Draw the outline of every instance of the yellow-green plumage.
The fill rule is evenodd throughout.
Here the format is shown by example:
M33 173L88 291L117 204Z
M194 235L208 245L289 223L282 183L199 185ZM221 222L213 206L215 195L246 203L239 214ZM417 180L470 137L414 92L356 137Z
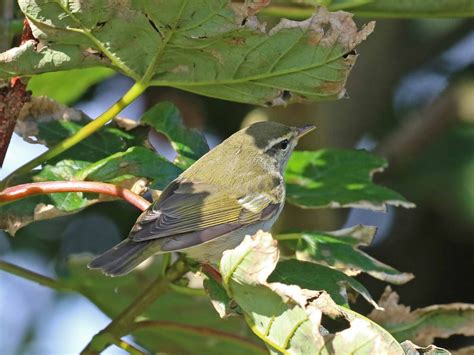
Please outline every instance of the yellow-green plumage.
M260 229L269 230L283 208L285 194L283 172L291 152L296 144L299 137L314 127L296 128L272 122L260 122L237 132L202 157L184 172L165 189L158 200L138 218L127 239L91 262L89 266L93 268L99 268L109 275L121 275L127 273L153 254L174 251L182 251L198 261L218 262L224 250L236 247L247 234L253 234Z

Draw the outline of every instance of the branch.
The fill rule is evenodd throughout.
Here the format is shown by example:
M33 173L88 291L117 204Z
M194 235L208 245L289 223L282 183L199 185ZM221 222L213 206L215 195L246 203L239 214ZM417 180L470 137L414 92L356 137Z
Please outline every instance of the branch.
M86 192L99 193L118 197L123 199L136 207L142 211L146 210L150 205L149 201L127 189L122 188L115 185L101 182L81 181L50 181L46 182L28 183L7 188L0 192L0 203L9 202L35 195L63 192Z
M205 337L212 337L226 340L247 348L251 350L266 354L268 353L265 348L264 348L244 337L209 327L197 326L168 321L160 321L147 320L136 322L132 325L132 331L143 329L158 329L174 330L188 333Z
M23 278L37 283L41 285L46 286L59 291L77 291L75 289L65 285L60 282L48 277L39 274L29 270L12 264L4 261L0 261L0 269L9 273Z
M201 288L193 288L179 285L172 283L169 284L170 289L177 293L189 296L207 296L207 294L205 290Z
M206 263L202 263L201 266L203 272L209 277L213 279L220 284L222 284L222 277L219 271L220 270L218 270L210 264Z
M417 114L404 120L402 124L376 147L375 152L389 160L391 169L399 168L408 163L435 140L450 127L461 120L469 120L473 117L462 117L468 114L463 113L463 109L466 105L474 100L473 94L462 85L459 85L448 89L430 105Z
M145 355L146 353L136 347L128 342L124 340L120 339L113 339L113 344L114 344L118 347L126 351L131 355Z
M160 276L148 286L146 290L141 294L105 328L94 336L87 346L83 350L80 354L87 355L98 354L113 343L113 339L120 338L129 333L135 319L138 316L160 296L168 290L170 283L182 277L190 268L182 260L178 260L169 268L164 276Z
M466 5L466 7L460 6L454 10L442 11L429 11L430 4L423 5L420 7L412 7L408 6L404 9L400 10L395 7L377 8L377 5L373 6L370 3L364 6L346 7L334 5L330 6L329 10L333 11L342 10L349 11L358 17L387 19L428 18L468 18L474 16L471 5ZM303 20L308 18L313 15L315 10L314 6L303 6L297 5L271 5L261 9L259 13L270 16L287 18L295 20Z
M42 163L55 157L82 141L84 139L91 135L111 120L126 107L136 99L146 89L146 85L139 82L137 82L114 104L107 110L94 120L85 126L81 128L78 132L62 141L53 148L47 151L19 168L13 172L3 180L3 185L7 185L14 175L26 173Z

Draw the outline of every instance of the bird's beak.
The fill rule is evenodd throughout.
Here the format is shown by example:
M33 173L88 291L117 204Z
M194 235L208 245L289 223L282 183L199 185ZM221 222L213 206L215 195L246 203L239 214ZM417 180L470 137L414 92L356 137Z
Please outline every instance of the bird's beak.
M305 126L298 128L297 129L297 139L301 139L300 138L316 128L316 126L312 125L305 125Z

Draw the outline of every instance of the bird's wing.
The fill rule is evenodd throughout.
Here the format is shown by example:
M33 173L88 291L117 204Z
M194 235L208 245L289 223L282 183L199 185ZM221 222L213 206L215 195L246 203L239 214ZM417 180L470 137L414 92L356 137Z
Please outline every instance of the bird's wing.
M174 182L165 190L160 198L147 210L141 215L130 233L130 238L137 242L175 236L179 235L181 239L189 234L190 239L195 239L195 242L189 240L189 246L206 241L253 223L271 218L279 209L279 203L275 203L266 194L252 193L241 196L236 196L225 189L202 183L195 183L184 180Z

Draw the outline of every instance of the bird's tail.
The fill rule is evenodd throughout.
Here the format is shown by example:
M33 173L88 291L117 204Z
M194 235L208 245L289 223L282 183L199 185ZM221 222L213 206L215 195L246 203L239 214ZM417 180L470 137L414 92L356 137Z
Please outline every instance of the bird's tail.
M128 239L126 239L101 255L92 260L88 265L89 268L96 269L101 269L106 275L113 276L121 276L127 274L148 258L157 252L157 246L155 241L134 242Z

